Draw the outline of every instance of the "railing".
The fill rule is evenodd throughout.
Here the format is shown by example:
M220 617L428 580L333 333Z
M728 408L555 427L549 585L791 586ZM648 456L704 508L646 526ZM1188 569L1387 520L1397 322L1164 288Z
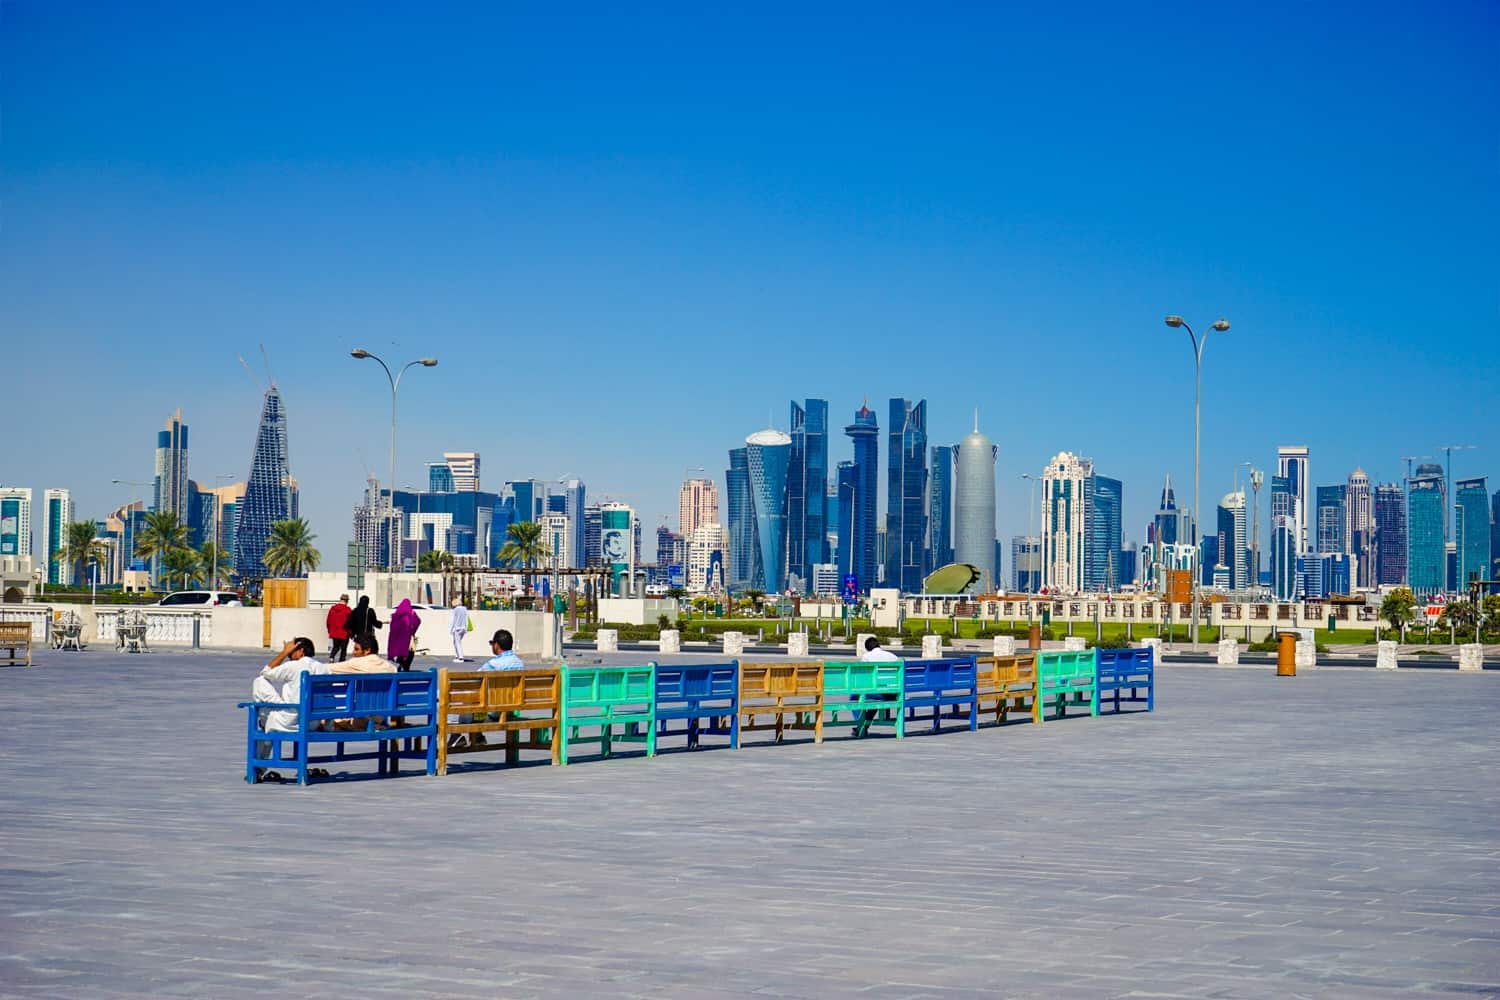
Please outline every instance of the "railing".
M159 608L112 608L97 610L97 640L102 643L113 644L117 641L117 628L123 613L143 614L147 628L146 639L148 644L190 645L193 640L193 622L196 617L200 622L199 640L205 645L212 640L213 619L211 614L192 611L182 611Z
M49 640L48 628L52 617L48 607L9 606L0 606L0 622L28 622L32 627L32 636L33 642L44 644Z

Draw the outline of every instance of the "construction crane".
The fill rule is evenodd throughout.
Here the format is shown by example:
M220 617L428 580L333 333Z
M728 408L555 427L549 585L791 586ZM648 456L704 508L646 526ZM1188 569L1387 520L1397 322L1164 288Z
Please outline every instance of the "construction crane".
M1409 484L1413 475L1413 469L1412 462L1433 457L1429 455L1423 455L1421 456L1401 456L1401 459L1407 463L1408 470L1406 479Z
M1452 537L1449 530L1449 509L1452 505L1451 457L1453 451L1475 449L1472 444L1438 446L1437 450L1445 453L1447 459L1445 473L1444 536L1445 541Z

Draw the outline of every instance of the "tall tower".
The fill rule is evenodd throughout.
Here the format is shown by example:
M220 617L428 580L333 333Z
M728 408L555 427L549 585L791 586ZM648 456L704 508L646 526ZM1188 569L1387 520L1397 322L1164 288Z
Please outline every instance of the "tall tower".
M1418 467L1414 476L1408 483L1407 518L1407 539L1408 543L1407 572L1409 585L1417 596L1428 596L1445 590L1444 495L1443 468L1437 465L1425 464Z
M850 494L851 513L850 536L847 544L850 552L848 572L857 576L860 590L866 592L876 584L876 524L878 477L878 420L875 412L864 405L854 414L854 422L846 427L845 432L852 440L854 456Z
M958 450L955 446L932 446L931 453L927 514L929 536L927 541L928 571L955 562L956 538L954 519L955 504L954 483Z
M754 497L750 485L748 448L742 447L729 450L729 467L726 471L726 498L730 547L727 572L729 587L734 588L758 586L762 575L756 538L756 515Z
M1374 527L1373 540L1375 570L1374 585L1404 585L1407 581L1407 525L1405 496L1399 483L1388 483L1377 486L1374 491L1373 504Z
M995 483L996 446L978 429L978 415L976 410L974 429L957 447L957 480L955 492L954 527L954 561L976 566L980 571L979 593L992 593L1001 589L1001 582L995 578L995 559L994 552L996 532Z
M755 520L762 575L757 584L768 594L777 594L786 586L786 487L791 448L791 437L780 431L768 428L750 435L745 439L750 488L755 506Z
M50 488L44 491L44 515L42 527L42 556L46 561L44 567L46 579L50 585L66 585L72 583L73 570L76 560L70 561L63 557L63 550L67 540L68 524L74 519L70 493L67 489Z
M278 388L273 383L265 392L246 490L236 519L234 561L235 573L242 580L263 579L265 575L264 556L272 524L292 517L287 419Z
M1225 495L1220 503L1218 513L1219 561L1230 569L1230 587L1237 592L1243 592L1250 587L1249 549L1247 543L1247 507L1245 494L1242 489Z
M1480 477L1459 480L1455 485L1456 526L1455 531L1458 560L1457 590L1466 592L1470 576L1476 573L1479 580L1489 579L1490 514L1486 478Z
M1345 532L1346 552L1355 558L1356 587L1375 587L1375 570L1373 554L1374 519L1371 486L1369 478L1362 468L1357 467L1348 478L1345 488L1346 525Z
M0 556L32 556L31 510L33 493L31 487L0 487Z
M1087 482L1093 475L1093 461L1062 451L1050 461L1044 470L1042 484L1042 563L1043 585L1050 590L1071 593L1081 592L1084 587L1084 544L1088 513Z
M805 399L805 406L792 402L790 406L790 425L791 453L788 470L786 499L788 550L788 571L800 575L806 588L811 587L811 565L828 561L825 551L826 518L828 405L825 399Z
M189 494L187 461L188 455L188 426L182 421L182 412L180 408L167 419L164 430L158 432L155 459L154 492L154 508L159 511L174 513L186 524L189 513L188 506Z
M444 452L444 460L451 472L451 490L457 492L477 492L480 488L480 455L475 452L456 453L452 452Z
M1344 553L1348 551L1345 532L1347 524L1346 486L1342 485L1316 487L1316 513L1315 518L1316 552L1320 554Z
M1292 504L1291 514L1298 522L1297 554L1304 554L1310 550L1310 504L1311 488L1309 484L1309 449L1305 446L1283 446L1278 449L1278 475L1285 479Z
M920 593L924 574L926 533L925 503L927 483L927 437L925 424L926 400L915 403L901 398L891 398L889 402L890 424L887 429L889 441L886 576L886 586L898 587L903 593Z
M1085 483L1084 588L1091 592L1114 591L1121 581L1120 572L1121 554L1123 547L1122 509L1123 505L1123 485L1120 480L1092 474Z
M679 492L679 533L686 539L690 539L696 529L705 525L719 523L719 502L717 486L713 480L705 478L692 478L684 481Z

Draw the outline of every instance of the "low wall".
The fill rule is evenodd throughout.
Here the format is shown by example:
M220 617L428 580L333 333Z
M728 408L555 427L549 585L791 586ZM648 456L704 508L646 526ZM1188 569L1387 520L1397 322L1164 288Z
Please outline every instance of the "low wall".
M670 622L675 623L678 619L678 601L668 598L623 598L601 597L597 603L600 622L637 625L656 624L660 615L666 615Z

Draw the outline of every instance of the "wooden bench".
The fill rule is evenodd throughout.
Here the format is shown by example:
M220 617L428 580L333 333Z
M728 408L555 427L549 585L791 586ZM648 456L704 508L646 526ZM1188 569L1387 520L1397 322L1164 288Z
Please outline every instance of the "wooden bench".
M1063 651L1041 652L1037 653L1037 671L1039 678L1039 699L1044 717L1048 704L1054 705L1059 719L1064 717L1069 704L1068 696L1073 695L1072 704L1076 707L1088 706L1090 716L1098 716L1098 697L1095 669L1095 652L1091 651Z
M1100 703L1111 697L1114 712L1120 714L1122 701L1136 704L1145 703L1147 712L1154 711L1154 664L1153 651L1149 648L1133 649L1096 649L1096 689ZM1128 695L1122 698L1122 691L1129 691ZM1146 692L1143 698L1140 693L1143 687Z
M856 738L866 736L873 725L891 725L898 739L905 736L905 716L903 702L903 662L899 661L824 661L823 688L824 709L831 721L836 722L841 711L850 713Z
M644 742L647 756L654 756L656 737L653 718L656 664L652 663L641 666L562 667L562 726L564 731L560 751L560 763L569 764L569 746L582 743L598 743L602 757L610 757L614 743ZM598 735L580 736L580 728L598 728Z
M0 649L8 649L8 665L15 665L20 651L25 650L25 665L29 668L32 664L32 625L28 622L0 622Z
M436 774L446 776L448 755L455 753L472 753L504 750L506 764L519 763L521 749L549 751L553 765L561 763L561 672L557 669L458 671L443 669L439 675L438 703L439 707ZM491 744L473 739L486 733L504 733L504 741ZM449 748L450 736L468 735L468 746ZM449 719L456 714L460 721ZM522 732L528 736L523 744Z
M688 749L699 747L701 735L727 736L730 748L739 749L739 661L726 663L657 666L654 715L658 747L663 738L685 736ZM682 730L672 730L667 723L678 720L686 723Z
M302 672L299 703L241 702L238 706L247 710L246 781L253 783L260 768L272 769L295 762L298 784L307 784L309 765L376 759L380 774L397 774L401 758L425 760L428 775L436 774L438 677L435 673L414 671L395 673L318 675ZM297 711L297 729L288 732L262 730L259 720L260 709ZM376 743L375 751L346 754L345 743ZM322 744L337 744L334 753L314 757L310 748ZM294 762L281 759L282 744L292 744ZM391 718L403 718L402 726L388 725ZM412 717L426 717L426 724L413 724ZM425 736L426 750L413 748ZM262 757L258 744L270 745Z
M903 676L903 702L908 722L917 721L919 709L931 709L932 732L941 731L943 707L950 707L955 718L960 717L959 708L967 709L967 728L972 731L977 729L978 717L977 705L978 691L976 662L972 656L940 659L905 661Z
M982 657L977 659L977 686L976 709L982 713L993 709L997 724L1004 725L1011 711L1029 716L1034 723L1041 723L1042 704L1040 696L1035 653L1017 655Z
M774 731L776 743L782 742L787 730L812 731L815 743L821 743L823 735L823 663L815 661L806 662L741 664L739 672L739 696L740 732ZM769 721L759 721L770 716Z

